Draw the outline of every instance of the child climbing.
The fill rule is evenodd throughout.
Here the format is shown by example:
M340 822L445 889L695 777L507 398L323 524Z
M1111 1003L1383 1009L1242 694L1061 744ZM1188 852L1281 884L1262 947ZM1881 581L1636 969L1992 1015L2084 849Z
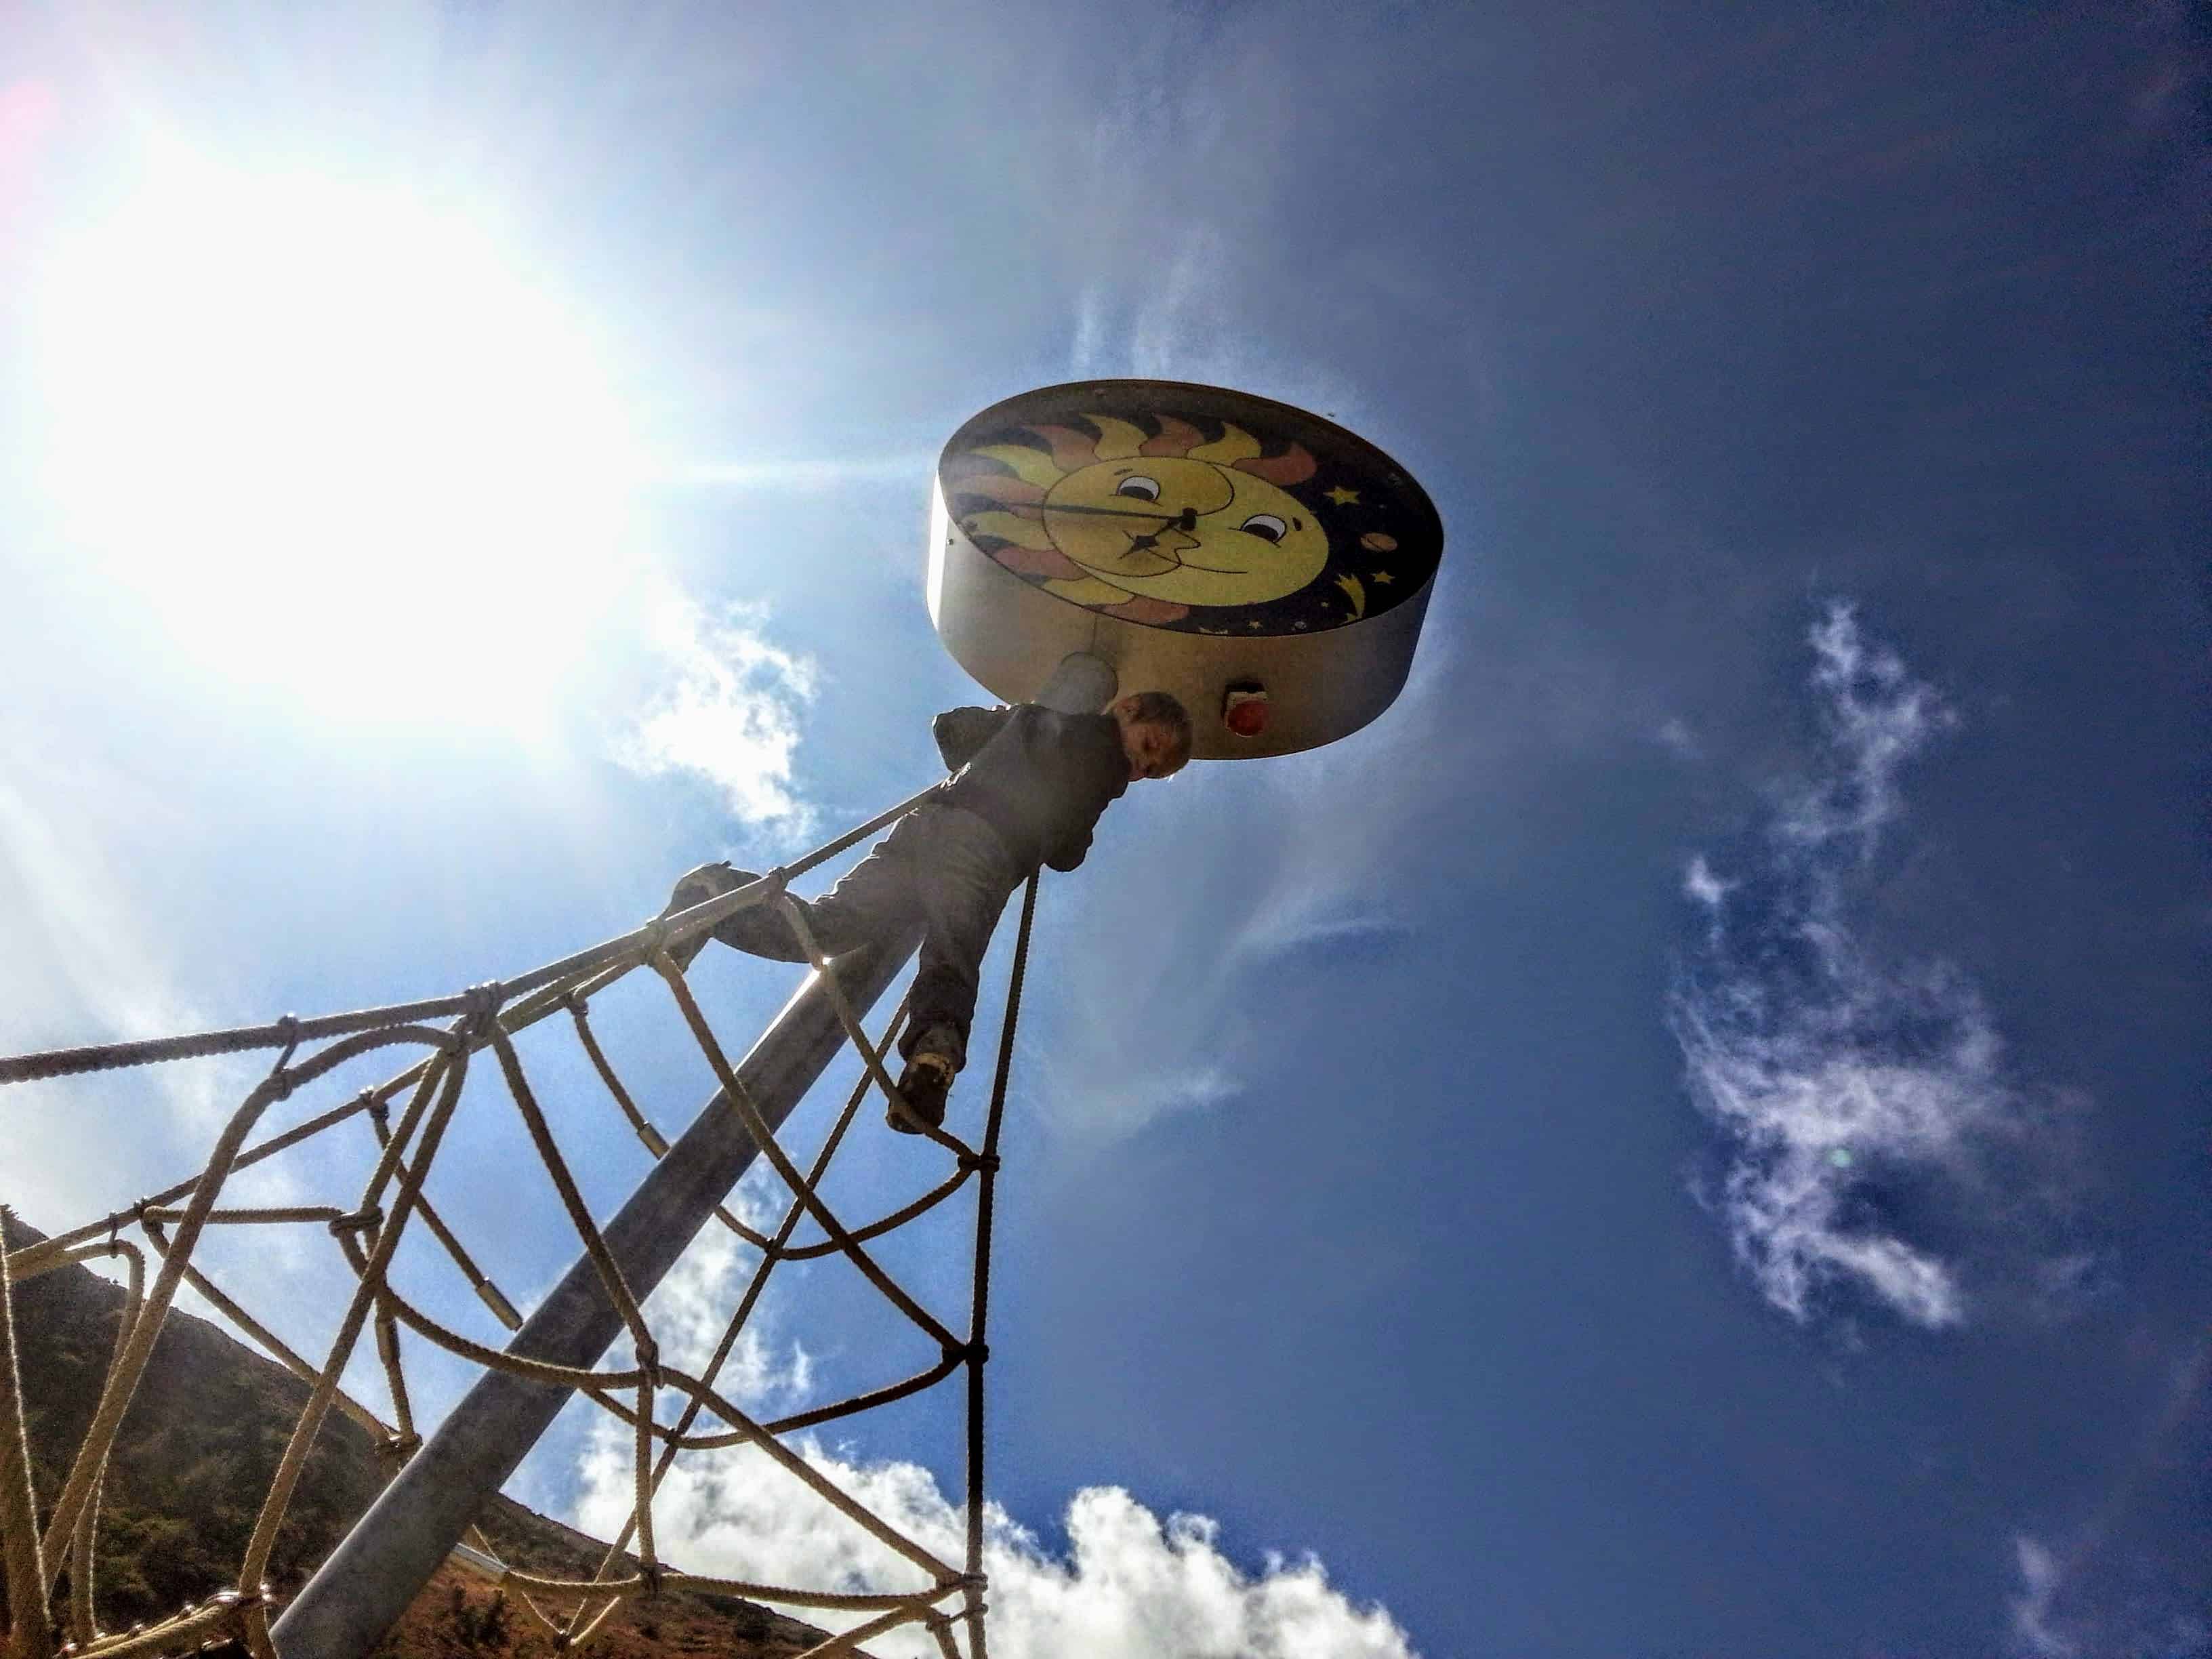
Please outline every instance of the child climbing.
M1100 815L1134 781L1172 776L1189 759L1192 726L1183 705L1169 692L1143 691L1121 697L1101 714L1066 714L1032 703L998 708L959 708L938 715L932 731L952 778L941 793L903 817L826 896L803 905L807 924L823 954L833 957L920 921L924 935L900 1049L907 1062L887 1121L904 1133L941 1125L953 1077L964 1065L981 963L1007 897L1042 865L1066 872L1081 865ZM783 960L805 959L787 916L763 903L737 912L714 928L712 936L746 953ZM678 913L757 880L754 874L720 862L699 866L680 878L664 915ZM684 966L704 944L704 935L682 955Z

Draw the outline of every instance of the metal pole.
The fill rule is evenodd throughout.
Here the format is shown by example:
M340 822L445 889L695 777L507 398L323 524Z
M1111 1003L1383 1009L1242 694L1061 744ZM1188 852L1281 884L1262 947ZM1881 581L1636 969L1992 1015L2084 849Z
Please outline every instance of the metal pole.
M270 1635L283 1659L363 1659L406 1609L478 1514L572 1397L571 1390L492 1370L479 1378L275 1622ZM720 1090L603 1231L630 1291L641 1301L653 1289L758 1153L751 1136ZM738 1067L738 1076L771 1130L780 1126L846 1041L827 988L811 975ZM510 1342L508 1352L574 1367L593 1366L623 1328L589 1257L582 1255ZM848 953L831 966L856 1012L864 1016L919 945L918 932ZM1061 663L1035 701L1068 713L1096 712L1115 695L1115 672L1099 658L1073 653Z

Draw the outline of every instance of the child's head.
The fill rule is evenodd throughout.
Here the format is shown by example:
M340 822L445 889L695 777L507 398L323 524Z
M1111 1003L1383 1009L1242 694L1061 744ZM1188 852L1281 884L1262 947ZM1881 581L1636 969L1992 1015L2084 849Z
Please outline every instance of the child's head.
M1158 690L1133 693L1116 701L1109 710L1117 722L1131 781L1168 776L1181 769L1189 759L1193 732L1188 711L1174 695Z

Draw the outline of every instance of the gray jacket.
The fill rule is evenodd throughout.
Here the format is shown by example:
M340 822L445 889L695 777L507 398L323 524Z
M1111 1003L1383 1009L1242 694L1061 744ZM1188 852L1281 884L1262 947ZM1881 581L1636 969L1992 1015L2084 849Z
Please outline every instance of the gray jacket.
M1128 787L1128 765L1115 720L1108 714L1066 714L1028 702L1006 708L955 708L936 717L932 729L945 765L955 771L945 803L972 811L994 826L1024 872L1042 863L1060 871L1073 871L1087 854L1097 818Z

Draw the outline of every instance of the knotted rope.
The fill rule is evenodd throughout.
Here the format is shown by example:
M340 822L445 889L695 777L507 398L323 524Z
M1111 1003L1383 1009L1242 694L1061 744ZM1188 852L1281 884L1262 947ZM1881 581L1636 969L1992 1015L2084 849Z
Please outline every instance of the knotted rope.
M904 1112L884 1062L905 1011L870 1040L783 884L843 851L932 797L933 788L868 821L770 876L506 982L383 1008L170 1038L0 1059L0 1084L274 1047L281 1057L229 1120L200 1172L132 1205L10 1254L0 1232L0 1519L11 1609L8 1659L52 1659L63 1631L75 1659L179 1652L229 1631L259 1659L274 1659L268 1565L318 1433L332 1408L359 1423L391 1453L386 1479L419 1446L399 1332L477 1364L580 1391L631 1431L635 1502L592 1578L551 1578L506 1568L477 1530L466 1553L515 1587L526 1613L563 1649L583 1645L625 1600L669 1588L875 1616L811 1650L838 1654L909 1623L927 1629L944 1656L986 1659L982 1444L990 1237L999 1141L1037 891L1034 875L1026 888L981 1150L933 1127L924 1133L947 1154L948 1172L926 1192L884 1215L848 1224L823 1197L822 1186L872 1086ZM592 1024L591 1000L642 967L654 969L708 1066L750 1130L786 1194L778 1224L765 1234L718 1206L716 1220L759 1258L701 1375L669 1364L644 1309L599 1233L514 1039L561 1011L613 1106L653 1159L670 1146L621 1079ZM100 1630L92 1571L103 1473L177 1291L185 1284L309 1389L239 1566L242 1587L121 1636ZM422 1192L479 1054L486 1049L567 1217L630 1337L635 1363L613 1370L568 1367L503 1352L451 1328L394 1286L390 1268L415 1220L507 1330L522 1319ZM769 1130L683 975L684 947L748 905L779 901L863 1064L863 1073L805 1170ZM682 1453L740 1444L757 1445L773 1465L917 1569L927 1582L915 1591L866 1594L682 1573L661 1559L653 1524L653 1498ZM939 1360L913 1375L769 1421L757 1421L718 1390L718 1382L779 1263L842 1255L939 1351ZM781 1437L918 1394L965 1369L968 1520L963 1560L957 1568L875 1514L811 1466ZM131 1284L96 1408L41 1532L15 1379L20 1330L8 1317L9 1285L101 1255L125 1261ZM192 1258L209 1227L320 1227L337 1244L356 1286L324 1359L313 1364L233 1297ZM870 1243L938 1207L973 1178L978 1189L972 1304L964 1340L869 1253ZM373 1132L376 1163L352 1203L224 1207L222 1189L240 1171L289 1149L319 1140L358 1118ZM363 1054L409 1046L426 1052L386 1081L261 1141L249 1140L271 1109ZM365 1331L373 1329L390 1419L343 1389L339 1380ZM135 1230L160 1264L148 1288L143 1250L120 1235ZM681 1399L672 1420L656 1414L662 1394ZM71 1585L66 1608L50 1605L64 1574Z

